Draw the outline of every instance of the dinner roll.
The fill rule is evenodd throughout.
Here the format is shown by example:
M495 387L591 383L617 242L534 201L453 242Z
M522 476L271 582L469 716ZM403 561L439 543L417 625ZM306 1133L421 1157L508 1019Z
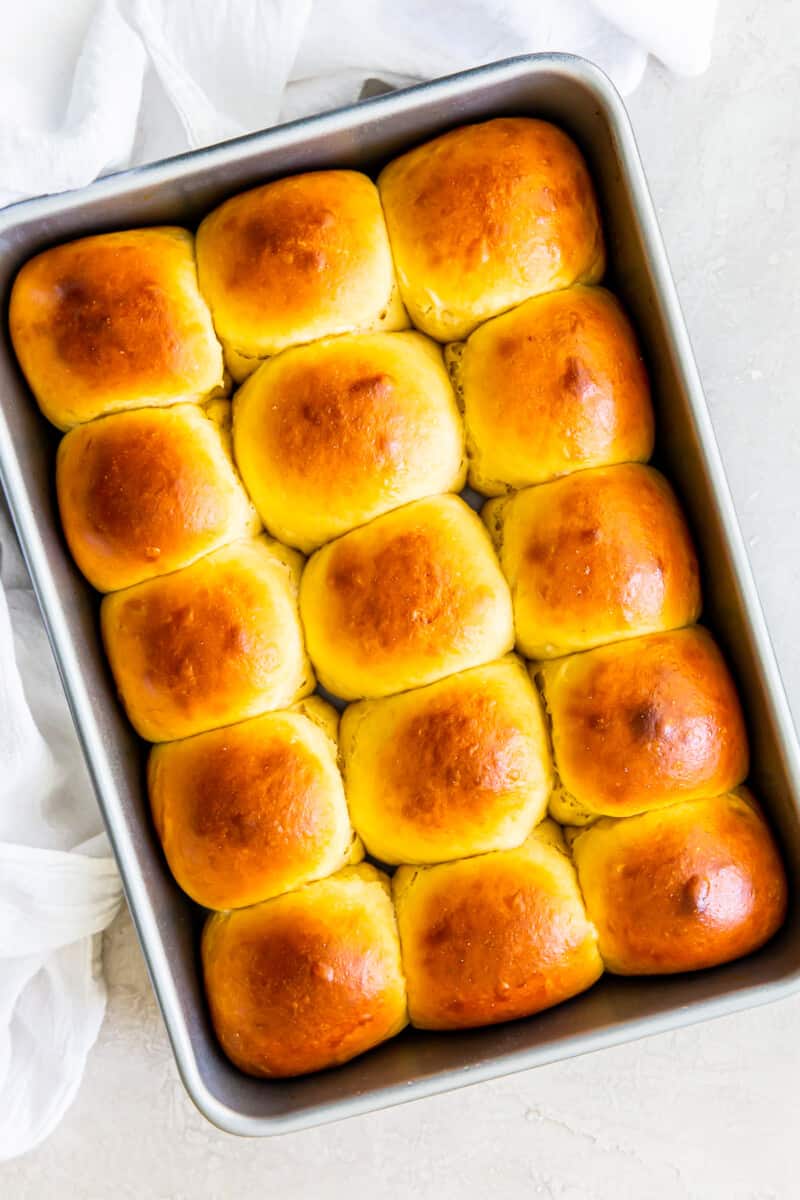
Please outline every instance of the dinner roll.
M478 328L467 341L447 346L446 359L464 408L470 455L470 486L487 495L500 495L509 489L542 483L580 469L648 459L653 449L654 423L648 380L635 335L618 301L603 288L578 286L534 298Z
M406 328L408 324L397 287L385 223L376 187L364 174L347 170L326 170L281 179L230 198L203 220L197 233L199 285L208 302L234 378L240 380L258 365L258 360L292 346L331 335Z
M520 847L429 867L401 867L394 876L393 889L408 989L409 1016L418 1028L446 1030L479 1026L531 1015L567 999L591 986L603 972L595 931L587 917L573 868L556 824L546 820Z
M296 1076L346 1062L399 1032L407 1024L406 991L388 879L369 864L361 864L259 905L212 916L203 931L202 954L206 988L213 1023L222 1048L234 1064L251 1075L275 1077Z
M701 799L618 821L603 819L575 836L572 849L587 910L598 931L600 952L609 971L626 975L662 974L700 969L726 962L755 950L774 934L784 919L787 902L787 884L779 854L763 816L749 791L743 788L732 794Z
M510 596L486 531L476 514L457 496L443 496L420 500L387 514L323 547L308 562L300 585L300 609L310 655L323 686L344 699L381 696L421 686L449 674L502 656L513 644L513 623Z
M264 537L235 542L181 570L104 597L101 609L102 635L118 691L133 726L148 741L170 741L287 706L313 689L314 678L305 653L296 606L297 583L301 565L301 556Z
M564 824L583 824L596 815L627 816L683 800L718 795L742 783L748 771L748 747L744 721L735 686L720 651L705 628L692 628L634 639L541 665L537 674L549 714L557 780L550 804L551 815Z
M333 873L349 861L356 861L364 855L353 834L337 763L337 711L315 696L294 711L272 712L236 725L153 747L148 764L148 786L154 822L172 873L182 888L198 903L212 909L228 909L253 904Z
M509 656L499 661L472 669L403 695L357 703L348 707L342 718L341 743L348 801L354 825L372 855L387 863L432 863L519 845L544 815L552 781L548 739L539 697L519 659Z
M600 221L592 183L583 157L571 139L558 128L543 121L526 118L501 118L453 130L391 161L380 175L379 185L402 295L414 325L442 342L463 338L483 321L539 293L599 280L604 270L604 249Z
M164 227L97 235L64 244L37 255L21 269L12 288L9 319L13 344L25 376L44 415L61 430L117 410L203 399L223 388L223 359L208 310L198 290L192 235L180 228Z
M236 474L230 454L230 403L219 399L206 407L178 404L166 409L147 408L111 415L73 429L61 441L57 457L56 484L62 523L72 555L88 580L100 591L118 590L154 576L173 571L228 542L256 533L261 524Z
M237 393L234 409L235 448L238 465L265 524L276 537L306 552L388 510L426 495L463 488L466 473L462 423L439 347L416 332L403 332L328 339L285 352L265 363Z
M700 589L697 559L681 509L668 482L654 469L636 463L590 470L488 502L482 514L496 542L502 568L511 588L518 648L529 658L553 658L633 636L679 627L695 621L700 613Z

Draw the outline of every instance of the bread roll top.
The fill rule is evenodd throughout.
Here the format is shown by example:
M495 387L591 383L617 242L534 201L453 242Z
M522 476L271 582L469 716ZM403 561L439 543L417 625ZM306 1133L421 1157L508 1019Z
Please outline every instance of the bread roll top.
M223 1049L237 1066L251 1075L274 1077L294 1076L340 1064L399 1032L407 1022L406 993L395 919L386 876L364 863L259 905L210 917L203 934L202 955L206 987L213 1023Z
M348 800L355 825L371 854L387 863L431 863L519 845L545 813L552 778L547 734L540 700L521 662L512 655L499 661L457 674L429 686L397 696L350 705L342 717L341 743Z
M256 903L330 874L362 856L361 844L354 839L337 762L337 711L317 697L311 697L293 710L266 714L241 723L154 747L148 762L148 787L154 822L174 877L187 893L206 908L227 909Z
M75 428L61 440L57 457L56 482L61 521L73 556L87 579L100 591L115 591L180 568L225 544L258 532L259 519L234 469L229 446L230 404L220 399L204 407L180 404L165 409L147 408L112 415Z
M695 550L677 499L665 478L651 468L636 463L588 470L487 503L482 515L493 537L512 595L518 648L531 659L555 658L610 642L687 625L698 618L701 605L699 570Z
M314 678L306 656L297 611L296 593L301 561L297 554L264 537L234 543L181 570L105 597L101 609L101 630L115 681L131 722L142 737L150 741L169 741L238 721L269 710L286 707L313 689Z
M457 496L440 496L415 502L381 517L322 548L309 560L301 583L300 606L310 655L324 687L347 700L385 695L426 684L451 673L497 658L512 648L513 630L510 596L484 527L474 512Z
M457 1029L495 1023L533 1014L585 990L600 977L603 967L597 949L595 931L587 918L574 871L556 825L544 821L519 849L486 854L432 867L401 867L394 877L393 886L408 987L411 1023L425 1029Z
M594 189L583 157L575 144L563 131L542 120L512 117L457 128L396 158L382 172L378 181L402 295L415 327L443 342L463 338L480 323L534 295L601 278L605 260L602 234Z
M210 314L198 290L193 236L175 226L93 235L43 252L24 264L13 285L9 320L13 344L26 378L45 416L61 430L118 410L207 398L223 389L223 355L213 329Z
M743 787L735 793L684 803L618 821L603 819L576 835L572 849L588 913L598 930L600 950L608 969L619 974L648 975L694 970L713 966L754 951L776 932L784 919L787 902L787 883L781 860L768 827L751 793Z
M611 293L600 287L577 286L539 296L480 326L466 342L449 345L445 353L464 408L470 449L470 485L486 495L501 495L509 489L543 483L578 470L630 461L647 461L653 450L654 422L647 375L635 334L620 304Z
M283 178L232 197L207 216L198 229L197 246L200 287L211 308L216 329L224 345L233 379L242 380L257 366L259 360L287 348L330 335L405 328L408 324L395 282L393 263L377 189L368 176L350 170L326 170Z
M565 824L581 824L595 815L628 816L682 800L718 795L739 785L747 775L749 758L744 720L734 682L718 647L705 629L697 626L683 630L633 639L541 665L537 673L549 713L558 782L551 801L551 813Z
M267 528L277 537L305 552L404 503L439 492L460 490L466 480L463 427L439 347L416 332L330 338L285 352L266 362L237 393L234 406L235 450L241 472Z

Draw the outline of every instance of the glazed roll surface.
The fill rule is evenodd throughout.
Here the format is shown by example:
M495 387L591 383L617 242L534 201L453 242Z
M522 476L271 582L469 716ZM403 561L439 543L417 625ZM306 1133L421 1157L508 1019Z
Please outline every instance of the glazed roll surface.
M468 1028L528 1016L565 1000L593 985L604 969L597 948L596 934L585 912L575 874L557 827L549 820L538 827L521 847L429 867L401 867L394 876L393 887L407 980L410 1020L418 1028L443 1030Z
M510 489L543 483L578 470L631 461L646 461L653 451L654 423L648 380L635 334L619 302L604 288L577 286L536 297L479 327L466 342L447 346L446 357L464 409L470 455L469 481L472 487L485 495L501 495Z
M179 885L198 903L210 909L230 909L257 903L328 875L363 856L360 844L354 837L337 762L337 711L315 696L299 704L296 711L271 712L238 724L154 747L148 761L148 787L154 822L169 865Z
M605 260L602 234L594 190L584 159L574 142L555 126L540 120L509 116L455 129L398 157L384 169L378 180L402 295L414 325L443 343L465 337L481 322L537 294L563 288L578 282L596 283L602 276Z
M705 628L698 627L633 639L540 665L536 671L550 719L557 783L550 802L550 813L564 824L582 824L597 815L626 816L685 800L717 795L737 787L746 777L749 763L747 734L736 688L719 648Z
M306 552L393 508L434 493L461 490L466 475L463 426L439 347L414 331L327 339L286 352L265 363L237 393L234 406L234 431L237 462L266 527L279 539Z
M230 451L230 404L220 399L204 407L180 404L164 409L147 408L111 415L73 429L61 441L57 455L56 484L62 524L72 555L89 582L101 592L118 590L187 565L224 544L258 533L261 524L234 468Z
M131 723L145 740L156 742L174 740L245 719L269 710L287 707L312 690L315 682L305 651L297 610L297 583L302 562L299 555L264 537L236 542L179 571L106 596L101 607L102 634L114 678Z
M203 936L202 955L206 987L213 1023L223 1050L240 1069L255 1076L292 1077L343 1063L399 1032L407 1023L406 989L388 878L364 863L264 903L229 913L217 913L208 920Z
M19 272L12 291L9 319L13 344L25 376L44 415L61 430L109 413L126 409L205 399L223 389L223 359L208 309L198 289L193 236L187 231L174 226L97 235L61 245L33 257Z
M623 639L684 626L699 618L701 603L699 569L692 541L677 499L664 477L648 466L629 464L585 471L487 503L482 515L494 539L513 600L517 645L522 653L532 659L554 658Z
M540 700L521 662L512 655L499 661L472 669L420 689L384 699L365 701L348 707L342 717L341 742L348 801L355 826L371 854L386 863L432 863L519 845L545 813L552 778L547 734Z
M441 496L415 502L386 515L322 548L308 562L301 582L300 607L310 655L323 686L344 699L381 696L424 685L446 675L503 656L514 644L510 596L487 534L476 514L457 496Z
M234 379L242 380L257 366L259 360L293 346L332 335L406 328L408 322L398 291L385 223L376 187L366 175L350 170L327 170L283 178L230 198L204 219L197 233L199 284L209 306Z
M604 819L577 834L571 846L589 915L598 930L600 951L610 972L631 975L661 974L701 969L735 959L758 948L774 934L784 919L787 902L787 883L781 860L769 829L751 793L743 787L734 793L670 806L665 809L617 821Z

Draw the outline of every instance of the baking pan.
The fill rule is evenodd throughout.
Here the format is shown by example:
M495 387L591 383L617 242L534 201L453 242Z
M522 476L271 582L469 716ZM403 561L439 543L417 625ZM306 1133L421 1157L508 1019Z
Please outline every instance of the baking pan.
M717 635L736 673L749 725L754 763L752 782L780 836L793 889L786 927L766 948L748 959L690 976L629 980L607 976L590 992L543 1014L503 1026L457 1034L406 1033L342 1068L294 1081L257 1081L237 1072L216 1047L202 992L197 957L198 911L172 882L151 828L144 787L144 751L118 706L97 633L97 600L70 561L60 530L53 489L56 432L41 418L15 364L5 325L0 353L0 468L6 493L124 882L125 890L183 1081L198 1108L223 1130L251 1135L283 1133L506 1074L785 996L800 985L800 946L797 878L800 865L800 757L786 700L762 615L631 128L623 104L607 78L593 65L572 56L550 54L511 59L102 180L81 191L22 203L0 212L0 285L7 305L9 287L22 261L49 245L92 232L165 222L191 225L229 195L270 178L315 168L351 166L375 173L388 158L455 125L508 113L550 118L571 133L587 155L600 197L610 253L609 283L622 299L639 330L654 386L657 420L657 462L675 485L688 512L704 565L705 620Z

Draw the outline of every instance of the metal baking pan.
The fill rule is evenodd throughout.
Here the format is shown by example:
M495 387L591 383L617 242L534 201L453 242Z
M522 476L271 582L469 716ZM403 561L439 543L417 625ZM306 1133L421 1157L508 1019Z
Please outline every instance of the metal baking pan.
M262 1135L287 1132L532 1067L785 996L800 985L800 914L797 903L800 862L800 755L629 120L615 89L597 67L572 56L548 54L508 60L99 181L80 192L29 201L0 212L0 283L6 303L15 272L28 257L49 245L92 232L166 222L191 225L227 196L270 178L315 168L351 166L375 173L388 158L455 125L503 114L535 115L553 120L574 136L589 160L603 209L611 263L608 281L622 299L639 330L653 381L657 416L657 462L674 483L688 512L704 566L705 617L734 666L754 747L752 782L779 834L792 882L792 903L784 930L751 958L696 975L636 980L606 976L592 991L543 1014L503 1026L457 1034L406 1033L346 1066L296 1081L262 1082L240 1074L223 1056L211 1031L196 958L199 912L172 883L151 827L143 779L143 750L117 703L98 637L97 599L72 565L60 532L53 486L57 433L40 417L16 366L5 323L0 351L0 467L2 479L124 882L125 890L183 1081L196 1106L217 1126L237 1134Z

